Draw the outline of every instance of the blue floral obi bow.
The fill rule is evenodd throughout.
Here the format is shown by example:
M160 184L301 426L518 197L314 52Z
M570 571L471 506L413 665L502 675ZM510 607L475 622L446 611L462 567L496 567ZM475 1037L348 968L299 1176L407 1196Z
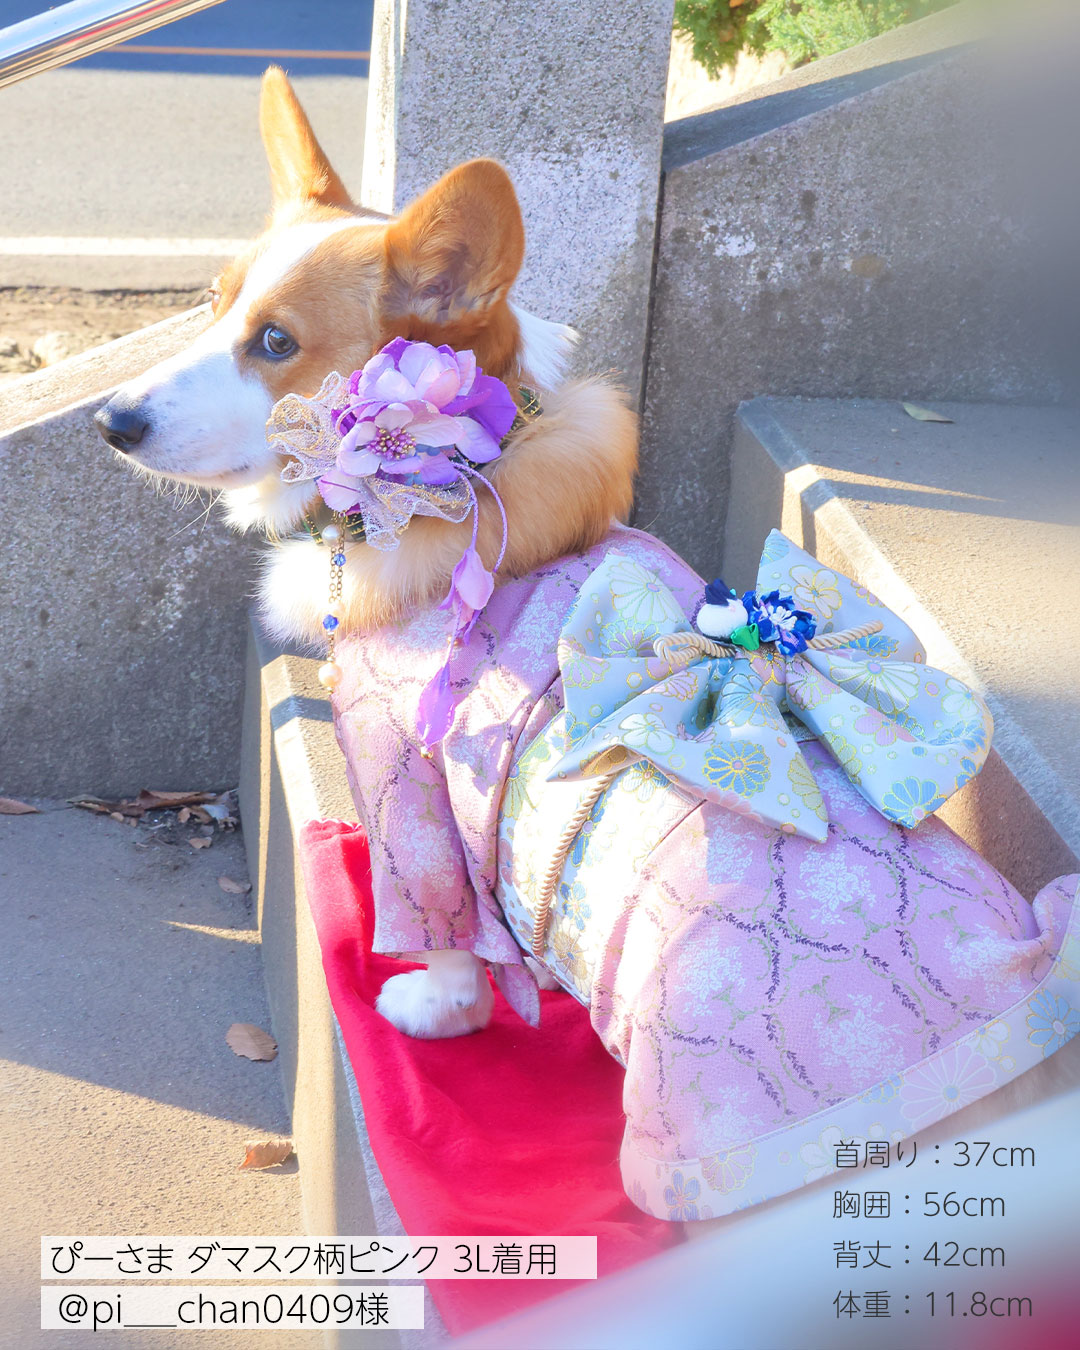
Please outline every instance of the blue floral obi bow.
M729 656L674 652L659 642L666 655L646 654L658 638L692 629L673 594L656 575L624 555L612 552L585 582L560 638L558 652L571 747L548 776L550 780L596 777L643 759L691 794L819 842L827 838L827 820L821 794L798 744L814 736L825 744L864 797L887 819L911 828L940 806L983 766L994 726L984 701L960 681L930 667L913 632L864 588L823 565L775 530L766 540L757 580L758 594L777 590L813 616L818 636L880 624L880 631L848 641L843 646L786 654L773 642Z

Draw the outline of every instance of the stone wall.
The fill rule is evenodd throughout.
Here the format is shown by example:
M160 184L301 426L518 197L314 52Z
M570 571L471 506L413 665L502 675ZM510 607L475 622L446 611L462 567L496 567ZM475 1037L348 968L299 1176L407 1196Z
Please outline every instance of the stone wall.
M1061 381L1041 343L1032 276L1034 247L1011 178L1017 139L998 105L1000 86L988 79L983 57L966 49L945 57L922 56L771 95L667 125L636 522L655 531L703 571L716 570L726 509L735 407L757 394L1042 401L1058 395Z
M184 506L139 480L104 446L90 418L112 387L187 345L206 322L204 311L193 311L16 382L0 398L0 424L13 427L0 438L0 479L3 483L4 557L0 641L0 795L127 794L144 787L175 789L229 788L238 782L244 653L251 580L252 547L226 530L201 500Z
M583 370L616 370L636 396L641 386L673 0L643 0L617 22L610 6L589 2L554 7L531 0L456 0L453 5L440 1L376 0L362 198L365 205L387 212L397 210L457 163L481 155L504 162L514 179L526 223L526 259L514 298L541 317L574 325L583 334L579 354Z

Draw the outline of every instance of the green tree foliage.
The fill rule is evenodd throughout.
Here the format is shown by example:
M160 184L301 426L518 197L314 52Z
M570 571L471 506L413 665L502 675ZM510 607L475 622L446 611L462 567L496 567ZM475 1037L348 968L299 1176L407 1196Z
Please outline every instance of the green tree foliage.
M768 51L781 51L796 65L846 49L900 25L942 9L956 0L675 0L675 28L691 41L694 58L714 77L733 64L742 50L760 55Z
M719 76L725 68L734 64L740 52L746 50L759 54L765 49L758 32L747 32L747 18L755 7L753 0L736 1L734 6L727 0L675 0L674 28L690 40L694 59L714 77Z

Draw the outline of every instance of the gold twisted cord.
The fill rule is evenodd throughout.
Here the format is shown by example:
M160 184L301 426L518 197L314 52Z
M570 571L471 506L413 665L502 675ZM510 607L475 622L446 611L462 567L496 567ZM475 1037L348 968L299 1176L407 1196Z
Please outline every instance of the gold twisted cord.
M561 833L554 855L540 881L538 902L532 934L532 955L539 960L543 959L547 926L557 884L569 853L579 832L589 818L597 802L625 765L621 764L617 767L590 780L589 789ZM750 655L743 648L715 642L694 630L661 636L653 642L654 653L661 659L685 665L700 656L717 657L730 657L740 653ZM882 630L883 624L875 620L862 625L815 637L807 643L809 649L828 650L837 648Z
M653 641L653 652L662 659L673 662L679 660L686 664L691 660L701 656L716 657L732 657L739 654L752 655L743 648L733 645L719 643L695 631L687 631L660 636ZM806 644L809 650L828 650L846 645L861 638L881 631L883 624L875 620L862 625L814 637Z
M847 645L864 637L882 631L883 625L881 621L874 620L862 625L832 633L818 635L808 642L808 648L816 650L828 650Z
M532 942L532 953L538 960L542 959L545 943L545 934L556 885L568 854L578 833L588 819L598 800L620 771L617 769L590 780L588 790L560 836L554 857L540 881L538 906L535 914Z

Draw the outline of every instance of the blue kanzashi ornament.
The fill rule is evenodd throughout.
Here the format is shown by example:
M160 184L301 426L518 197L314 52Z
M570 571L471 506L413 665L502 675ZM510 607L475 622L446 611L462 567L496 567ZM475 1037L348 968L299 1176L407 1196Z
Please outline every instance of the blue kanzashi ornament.
M753 591L746 591L741 599L720 577L706 585L705 600L696 617L696 626L701 633L715 640L726 641L754 652L764 642L774 642L784 655L794 655L805 650L810 639L815 635L816 621L811 613L797 608L793 599L774 590L760 597Z
M795 655L805 650L816 631L816 620L810 612L798 609L790 596L781 595L780 590L774 590L759 598L754 592L747 592L742 599L748 611L749 622L756 626L761 640L765 642L774 642L785 655Z

